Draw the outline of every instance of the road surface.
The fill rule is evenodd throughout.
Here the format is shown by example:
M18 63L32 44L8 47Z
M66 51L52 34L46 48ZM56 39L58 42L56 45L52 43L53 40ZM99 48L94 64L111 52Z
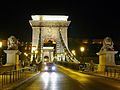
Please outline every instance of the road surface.
M65 71L61 70L63 71L51 72L41 72L37 77L30 81L26 83L25 83L19 87L14 90L120 90L120 81L113 80L111 79L105 78L89 75L84 74L82 73L78 73L78 75L74 75L73 73L68 72L68 75L67 75L63 73Z

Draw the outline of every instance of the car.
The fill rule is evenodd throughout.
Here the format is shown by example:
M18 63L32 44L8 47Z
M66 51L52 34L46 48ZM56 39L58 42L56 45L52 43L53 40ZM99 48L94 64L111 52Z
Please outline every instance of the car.
M81 71L85 71L86 67L87 67L86 64L80 64L79 67L80 72Z
M52 62L47 62L44 66L44 71L56 71L56 67L54 63Z

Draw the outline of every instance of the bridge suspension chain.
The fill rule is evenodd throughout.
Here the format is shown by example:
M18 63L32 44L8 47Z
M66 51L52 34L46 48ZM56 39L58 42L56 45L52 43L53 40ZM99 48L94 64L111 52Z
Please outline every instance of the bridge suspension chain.
M79 62L76 58L70 51L68 47L66 45L64 41L62 36L60 27L59 26L59 30L58 30L61 42L65 51L67 54L70 60L74 62L79 63Z

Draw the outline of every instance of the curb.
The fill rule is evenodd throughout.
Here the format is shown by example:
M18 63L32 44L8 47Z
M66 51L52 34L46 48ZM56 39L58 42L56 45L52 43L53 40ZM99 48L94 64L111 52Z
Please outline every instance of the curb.
M80 72L84 74L92 75L104 78L108 78L108 79L120 81L120 78L118 79L119 78L109 77L97 74L86 72Z

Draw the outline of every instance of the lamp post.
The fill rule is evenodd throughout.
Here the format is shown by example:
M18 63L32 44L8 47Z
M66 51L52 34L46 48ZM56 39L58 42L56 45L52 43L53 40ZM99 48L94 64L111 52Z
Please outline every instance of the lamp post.
M2 42L0 40L0 65L2 65L2 48L1 50L2 46Z
M85 47L83 46L80 47L81 57L81 58L84 63L84 59L83 54L85 51Z

